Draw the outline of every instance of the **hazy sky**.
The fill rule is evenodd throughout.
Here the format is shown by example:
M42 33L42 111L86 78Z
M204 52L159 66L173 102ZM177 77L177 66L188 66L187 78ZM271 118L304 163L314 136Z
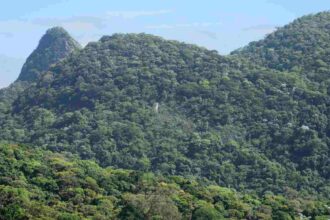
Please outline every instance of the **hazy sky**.
M321 11L330 10L330 0L140 0L136 1L132 0L34 0L25 1L12 0L1 2L0 15L0 88L8 85L16 79L24 61L37 45L40 38L49 27L56 26L62 26L68 30L71 35L83 45L90 41L96 41L103 35L110 35L117 32L123 33L134 32L144 32L162 36L167 39L173 39L197 44L210 49L216 49L222 54L226 54L233 50L243 46L252 41L261 39L268 33L278 26L282 26L303 15Z

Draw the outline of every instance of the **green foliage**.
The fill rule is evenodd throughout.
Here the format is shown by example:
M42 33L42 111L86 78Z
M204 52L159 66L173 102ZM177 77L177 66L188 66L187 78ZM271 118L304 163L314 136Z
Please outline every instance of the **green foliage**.
M0 183L0 219L56 219L60 220L91 219L185 219L256 219L267 214L274 219L292 219L301 215L312 216L319 220L330 214L326 207L330 204L323 201L317 201L300 198L289 199L282 196L272 196L266 195L262 197L240 193L231 189L208 184L177 176L164 176L128 170L119 170L111 168L102 168L92 161L82 160L71 154L59 154L44 150L19 145L0 144L0 157L3 161L0 165L1 176Z

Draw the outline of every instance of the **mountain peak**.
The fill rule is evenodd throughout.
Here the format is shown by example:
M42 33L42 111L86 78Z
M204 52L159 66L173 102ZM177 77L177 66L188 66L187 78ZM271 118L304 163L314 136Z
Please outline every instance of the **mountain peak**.
M51 28L49 28L46 32L46 34L57 33L68 33L63 27L59 26L55 26Z
M67 55L76 50L81 48L78 42L76 42L64 28L60 27L55 27L48 29L41 39L40 38L39 44L33 52L27 59L25 63L22 68L21 72L17 80L20 81L33 81L37 79L41 73L47 70L52 64L56 63L67 56Z

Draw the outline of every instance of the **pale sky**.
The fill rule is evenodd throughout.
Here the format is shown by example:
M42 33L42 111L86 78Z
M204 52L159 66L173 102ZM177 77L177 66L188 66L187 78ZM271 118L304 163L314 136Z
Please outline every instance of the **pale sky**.
M261 39L277 27L282 26L303 15L330 10L330 0L197 0L141 0L137 1L119 0L33 0L25 1L13 0L7 1L1 0L0 15L0 88L7 86L16 79L26 58L36 47L40 38L48 28L55 26L62 26L79 42L83 45L90 41L95 41L104 35L110 35L114 33L138 33L143 32L161 36L167 39L172 39L196 44L211 49L218 50L220 54L227 54L231 51L243 46L252 41Z

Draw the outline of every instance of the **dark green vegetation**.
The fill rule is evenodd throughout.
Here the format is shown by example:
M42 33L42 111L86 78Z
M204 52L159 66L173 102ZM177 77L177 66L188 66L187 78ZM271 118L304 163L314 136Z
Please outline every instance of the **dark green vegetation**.
M43 150L14 145L0 144L0 170L2 174L0 178L0 219L12 220L37 219L55 219L64 220L87 219L107 220L112 219L194 219L206 219L210 220L229 219L276 219L280 220L298 218L299 214L316 217L316 219L326 219L324 215L328 212L326 202L298 199L296 192L288 192L290 199L269 194L260 197L238 193L233 190L214 185L202 185L195 181L176 176L163 177L148 173L99 167L94 161L81 160L69 154L61 154Z
M266 204L264 198L282 198L271 194L284 195L283 201L288 202L292 199L306 202L321 201L330 199L330 121L329 38L330 13L325 12L301 18L271 34L264 40L253 43L229 56L221 56L217 53L192 45L171 41L145 34L118 34L103 37L100 41L90 43L83 49L66 54L65 58L42 73L43 69L23 92L18 92L10 103L4 97L0 104L0 139L13 143L23 143L66 155L74 154L81 159L93 160L104 169L110 166L115 174L118 168L137 171L122 171L128 175L137 175L136 179L124 180L133 185L141 184L136 180L151 172L155 174L152 178L157 186L163 181L172 181L176 187L186 190L173 176L183 176L180 181L197 181L199 188L189 195L210 202L197 196L199 190L208 190L209 184L232 188L250 195L257 195L258 204ZM289 219L299 213L294 203L289 204L278 219ZM259 205L246 201L241 193L237 200L254 210L258 210ZM118 193L132 192L132 204L139 204L139 191L125 191ZM224 210L215 208L213 215L232 216ZM309 216L321 215L326 212L321 209L313 213L306 211ZM270 210L264 219L280 215ZM247 218L247 213L236 215L231 218ZM22 71L20 78L32 79ZM177 215L185 216L179 205ZM63 206L72 206L63 197ZM171 203L168 196L163 198L165 203ZM188 217L195 210L187 208ZM156 185L148 185L145 190L150 190ZM76 164L86 163L75 158ZM129 218L118 213L119 218Z

